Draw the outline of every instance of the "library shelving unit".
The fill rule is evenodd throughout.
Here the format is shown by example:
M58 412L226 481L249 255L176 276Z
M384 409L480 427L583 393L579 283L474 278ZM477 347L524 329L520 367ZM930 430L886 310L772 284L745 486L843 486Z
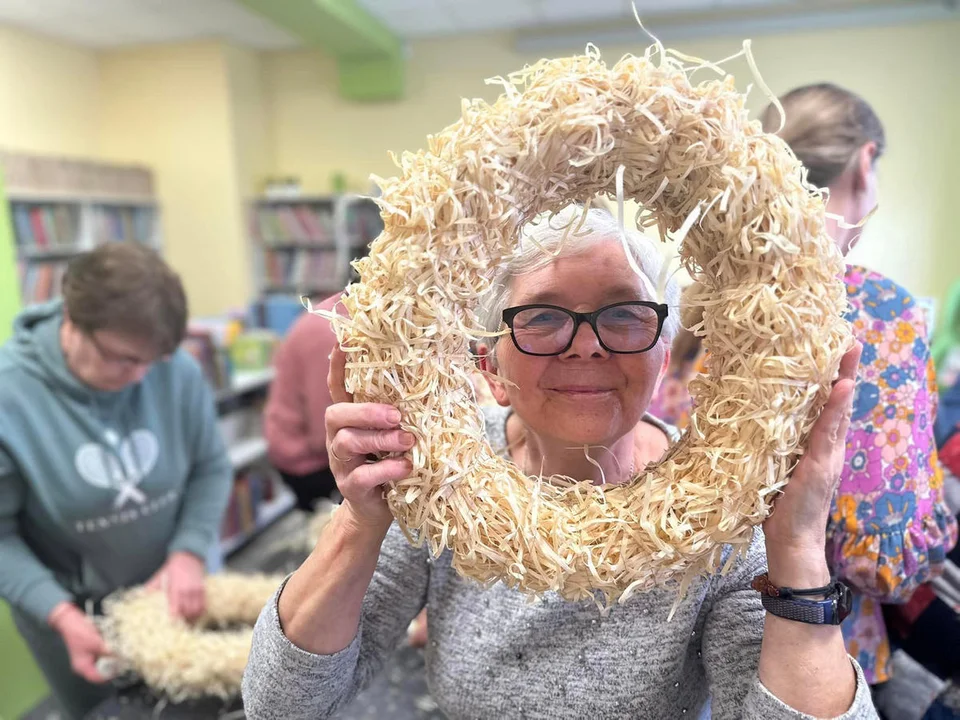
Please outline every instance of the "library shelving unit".
M229 386L219 391L216 395L221 433L227 442L228 453L235 472L234 485L222 523L219 549L221 561L251 541L273 523L292 509L295 504L294 494L280 481L277 471L267 463L267 444L262 432L262 407L265 395L274 376L272 367L261 370L240 371L233 374Z
M272 523L294 507L295 498L282 482L276 469L271 466L267 457L268 446L264 433L264 409L268 392L275 375L275 369L267 363L236 366L227 345L236 318L216 316L192 319L183 346L197 361L215 394L219 428L234 474L234 481L220 530L220 540L212 567L221 567L227 557L257 536Z
M254 261L255 284L261 295L319 296L332 294L346 286L350 273L350 262L362 254L362 249L381 232L382 226L378 207L371 199L344 194L283 197L263 197L254 202L251 217L252 233L255 248Z
M108 242L139 242L161 249L158 205L154 196L152 172L145 168L6 153L0 153L0 158L6 177L6 195L19 275L22 302L24 306L52 299L59 294L62 276L70 259L76 255Z

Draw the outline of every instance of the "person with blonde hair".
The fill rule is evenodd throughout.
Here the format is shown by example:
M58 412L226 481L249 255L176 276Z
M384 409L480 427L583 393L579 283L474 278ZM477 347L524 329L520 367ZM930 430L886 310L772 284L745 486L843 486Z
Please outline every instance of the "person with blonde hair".
M886 276L858 265L847 265L845 278L854 334L863 347L850 428L846 437L846 460L828 522L827 549L831 571L854 589L853 611L842 627L848 652L859 661L871 685L890 679L890 645L880 604L906 602L915 589L941 572L946 554L956 541L956 522L943 500L943 478L933 434L937 397L924 312L908 291ZM847 255L860 239L861 229L857 227L878 203L877 162L886 152L886 135L880 119L868 103L855 93L828 82L796 88L780 98L786 121L779 133L805 166L809 183L826 191L831 233L843 255ZM780 113L771 104L763 115L764 128L773 133L780 124Z

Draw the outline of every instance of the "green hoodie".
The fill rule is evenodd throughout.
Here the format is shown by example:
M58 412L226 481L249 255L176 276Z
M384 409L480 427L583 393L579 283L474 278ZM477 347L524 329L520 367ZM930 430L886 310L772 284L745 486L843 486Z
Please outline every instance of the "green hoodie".
M117 392L96 391L79 381L66 366L59 339L62 316L61 303L55 302L27 309L16 319L14 337L0 349L0 596L42 623L58 602L100 598L115 589L147 581L173 551L188 551L204 559L216 539L232 482L232 470L219 433L214 399L195 361L181 349L170 359L156 362L142 381Z

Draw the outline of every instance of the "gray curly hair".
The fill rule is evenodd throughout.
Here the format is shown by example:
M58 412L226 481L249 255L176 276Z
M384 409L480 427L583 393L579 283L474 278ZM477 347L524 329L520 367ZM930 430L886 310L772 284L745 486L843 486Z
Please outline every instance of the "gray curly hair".
M584 212L582 206L571 205L554 216L544 215L523 227L518 252L498 268L487 297L478 311L478 316L485 331L495 333L501 329L503 311L509 304L515 277L541 269L561 257L567 257L585 252L598 243L612 240L619 241L620 233L617 220L607 211L597 208L588 209L581 225L580 220ZM650 239L640 233L625 228L626 246L642 272L641 276L651 299L666 303L670 310L661 333L661 342L671 343L678 330L679 286L672 277L668 277L661 297L657 290L657 283L664 270L665 259Z

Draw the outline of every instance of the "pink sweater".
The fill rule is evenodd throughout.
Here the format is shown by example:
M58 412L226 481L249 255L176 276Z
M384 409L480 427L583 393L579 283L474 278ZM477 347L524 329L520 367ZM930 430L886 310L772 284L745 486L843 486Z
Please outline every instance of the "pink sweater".
M324 418L327 407L332 403L327 384L329 356L336 344L336 338L327 320L305 312L294 324L275 355L276 378L271 385L265 411L265 436L268 443L269 458L277 468L292 475L304 475L328 467ZM342 295L338 293L323 301L318 308L331 311Z

